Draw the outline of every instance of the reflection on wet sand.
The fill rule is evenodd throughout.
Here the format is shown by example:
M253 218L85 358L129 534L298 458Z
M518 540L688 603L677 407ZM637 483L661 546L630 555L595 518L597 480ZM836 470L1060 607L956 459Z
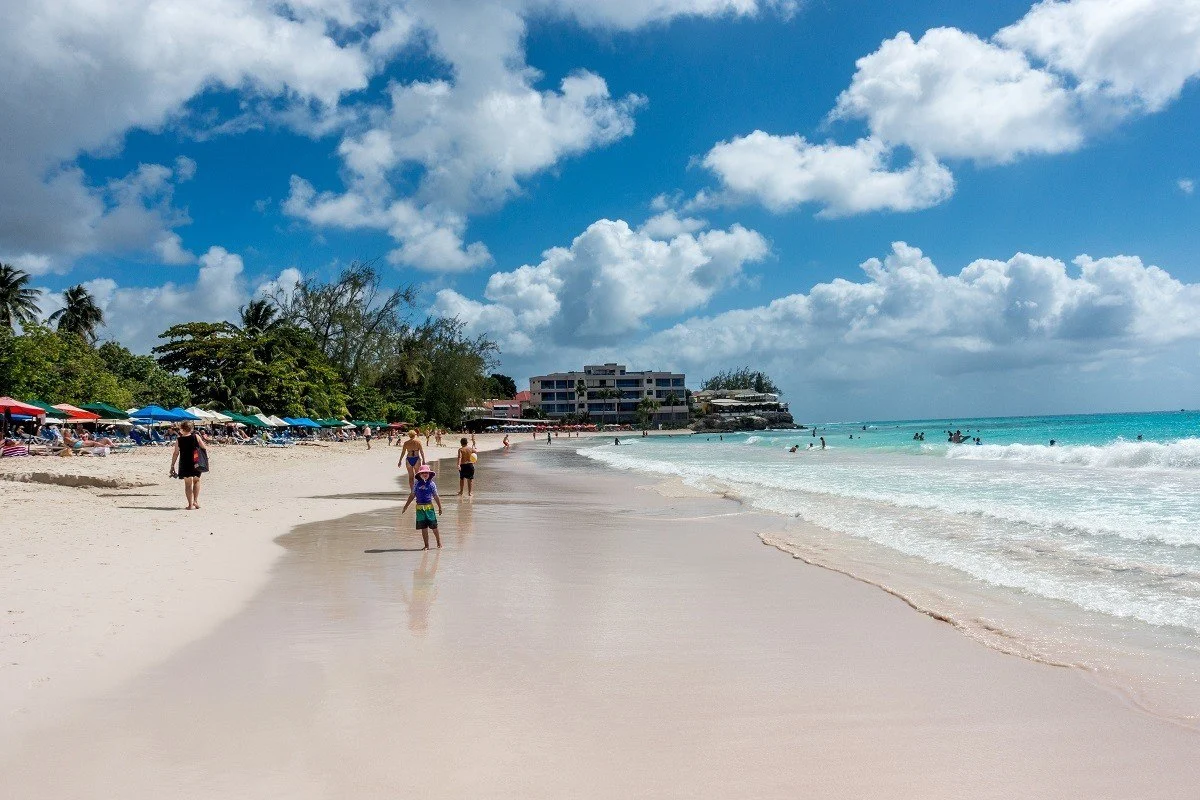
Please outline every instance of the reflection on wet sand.
M409 615L409 629L416 634L424 634L428 631L430 611L437 594L435 579L441 553L441 549L423 550L419 565L412 572L411 594L402 588L400 590Z

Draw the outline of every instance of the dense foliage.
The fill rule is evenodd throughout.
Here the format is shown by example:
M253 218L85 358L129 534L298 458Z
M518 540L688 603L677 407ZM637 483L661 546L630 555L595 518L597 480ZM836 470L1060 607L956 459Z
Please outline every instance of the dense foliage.
M412 286L388 290L372 264L353 264L329 283L312 278L244 306L237 322L187 322L166 329L152 355L137 355L111 340L94 347L97 330L104 325L103 313L82 285L63 292L63 308L50 317L57 330L37 324L39 292L27 288L28 275L0 264L0 395L76 404L101 401L123 408L154 402L168 407L193 405L238 411L262 410L282 416L343 417L457 425L464 409L490 396L512 397L517 387L510 377L489 373L498 360L497 345L485 337L468 336L462 321L433 317L415 321L416 293Z
M781 391L768 375L760 371L751 370L748 366L722 371L704 381L702 385L702 390L726 390L751 389L757 392L779 394Z
M44 326L28 325L19 336L0 328L0 395L10 395L22 399L37 399L47 402L80 404L90 402L105 402L120 408L127 408L143 402L160 402L157 395L149 396L146 383L130 378L123 378L110 369L103 356L75 334L58 332ZM170 379L155 363L156 378Z

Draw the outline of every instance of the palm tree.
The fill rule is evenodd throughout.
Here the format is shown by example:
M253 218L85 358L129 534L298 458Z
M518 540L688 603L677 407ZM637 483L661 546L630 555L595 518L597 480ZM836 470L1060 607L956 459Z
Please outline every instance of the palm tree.
M241 329L248 337L257 338L276 329L282 324L283 320L279 315L278 307L269 300L259 299L251 301L240 309L241 323Z
M92 296L82 285L76 285L63 291L64 307L53 313L48 321L57 323L58 332L76 334L94 346L96 339L96 329L104 325L104 315Z
M25 325L35 322L40 310L37 300L41 294L40 290L27 288L29 275L23 271L6 264L0 263L0 325L14 331L17 323Z

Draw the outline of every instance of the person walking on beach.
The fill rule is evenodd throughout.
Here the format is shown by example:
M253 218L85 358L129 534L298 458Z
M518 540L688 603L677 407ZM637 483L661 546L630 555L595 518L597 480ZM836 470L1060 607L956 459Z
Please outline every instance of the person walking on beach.
M550 445L552 441L551 437L551 433L548 429L546 432L546 443Z
M414 484L417 466L425 461L425 454L416 430L409 430L408 439L402 443L402 454L397 466L406 468L411 489Z
M371 427L368 425L364 427L363 431L367 446L367 450L371 450L371 445L373 436L373 432Z
M198 433L193 432L193 425L189 420L180 425L181 434L175 441L171 459L170 476L182 479L187 503L186 510L199 510L200 479L202 472L207 470L207 448L203 437Z
M434 478L436 474L428 464L422 464L416 472L416 477L401 513L405 513L410 505L416 502L416 529L421 532L425 550L429 550L429 529L433 531L438 549L442 547L438 525L437 514L442 512L442 506Z
M473 489L473 482L475 474L475 464L477 456L475 447L468 444L468 438L460 438L460 447L457 454L457 464L459 475L459 486L458 495L462 496L465 485L468 498L472 497Z
M820 437L821 448L822 450L826 449L826 444L824 436Z
M510 450L511 444L510 446L509 437L506 433L503 438L502 445L504 450L506 451Z

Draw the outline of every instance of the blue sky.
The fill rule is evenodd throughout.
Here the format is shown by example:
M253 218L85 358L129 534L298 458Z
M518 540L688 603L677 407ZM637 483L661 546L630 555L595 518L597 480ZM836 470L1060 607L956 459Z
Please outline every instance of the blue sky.
M28 270L50 291L85 282L105 304L110 335L144 351L161 329L181 319L230 317L253 295L358 259L382 258L389 281L421 284L423 308L459 316L502 343L505 371L518 377L599 359L688 371L691 384L720 367L747 364L771 370L805 420L1195 407L1200 280L1200 150L1200 1L1070 0L1042 3L693 0L596 4L569 0L263 2L235 0L204 10L171 0L60 3L17 2L15 25L0 33L0 64L17 79L0 91L0 139L13 157L0 170L0 191L25 201L0 212L0 259Z

